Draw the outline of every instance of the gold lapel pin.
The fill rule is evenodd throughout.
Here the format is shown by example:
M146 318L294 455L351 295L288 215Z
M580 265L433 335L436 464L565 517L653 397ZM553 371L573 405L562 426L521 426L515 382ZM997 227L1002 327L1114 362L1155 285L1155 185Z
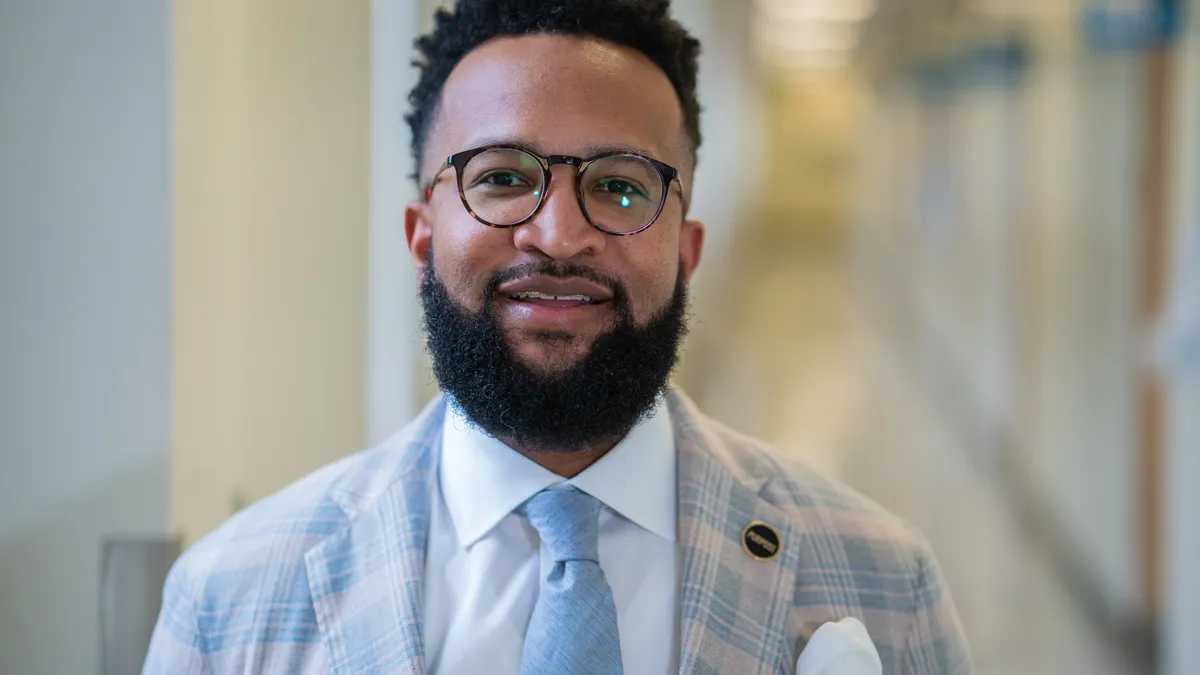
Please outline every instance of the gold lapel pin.
M769 525L760 521L755 521L747 525L742 534L742 546L746 553L756 560L764 562L769 561L779 554L781 547L781 540L777 531Z

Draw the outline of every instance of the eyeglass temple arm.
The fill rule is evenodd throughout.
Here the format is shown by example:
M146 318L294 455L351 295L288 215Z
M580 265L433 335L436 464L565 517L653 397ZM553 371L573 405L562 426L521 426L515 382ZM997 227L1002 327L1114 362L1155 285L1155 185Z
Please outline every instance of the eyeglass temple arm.
M425 201L429 202L431 198L433 189L441 175L449 168L452 167L451 158L447 158L426 184L425 189L423 190Z
M687 195L685 187L682 181L682 177L680 173L676 172L675 176L671 179L670 183L677 183L680 190L680 196L683 208L685 217L690 209L690 201Z

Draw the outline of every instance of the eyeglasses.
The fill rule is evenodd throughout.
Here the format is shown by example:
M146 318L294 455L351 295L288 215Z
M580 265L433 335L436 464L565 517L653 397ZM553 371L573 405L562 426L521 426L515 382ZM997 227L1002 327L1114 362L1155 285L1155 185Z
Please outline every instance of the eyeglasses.
M654 159L634 153L608 153L588 159L564 155L542 156L517 146L488 146L460 152L450 156L429 182L425 192L427 202L440 176L449 168L455 168L460 196L465 209L477 220L488 227L503 228L516 227L531 221L541 209L552 177L551 166L565 164L576 168L576 193L582 213L591 225L604 232L620 236L636 234L650 227L662 213L671 182L681 182L677 169Z

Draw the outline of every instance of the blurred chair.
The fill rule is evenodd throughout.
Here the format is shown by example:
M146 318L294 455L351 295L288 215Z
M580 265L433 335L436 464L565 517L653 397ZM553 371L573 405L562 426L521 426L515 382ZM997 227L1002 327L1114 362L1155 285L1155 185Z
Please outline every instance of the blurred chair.
M100 591L101 675L137 675L141 670L161 604L163 585L170 567L181 553L181 542L177 539L140 539L108 538L102 544Z

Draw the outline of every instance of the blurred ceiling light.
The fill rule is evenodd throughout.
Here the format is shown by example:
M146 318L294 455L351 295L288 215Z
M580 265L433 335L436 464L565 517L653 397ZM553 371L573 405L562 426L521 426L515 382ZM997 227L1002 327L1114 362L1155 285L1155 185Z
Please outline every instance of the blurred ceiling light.
M821 51L849 51L857 46L859 39L859 30L855 24L823 21L792 24L772 22L762 17L756 28L758 42L767 48L788 51L806 50Z
M769 66L792 72L843 68L849 65L861 38L862 22L871 17L878 8L878 0L756 0L756 10L753 26L757 50L762 61Z
M771 64L785 72L841 69L849 66L851 61L851 53L846 51L797 51L791 52L779 52L774 55Z
M878 0L757 0L757 8L765 20L792 23L813 21L822 22L860 22L872 17L878 6Z
M974 0L968 5L973 9L987 16L996 18L1021 19L1035 18L1039 12L1045 13L1058 13L1069 17L1076 10L1071 3L1049 3L1050 7L1043 7L1044 3L1033 0Z
M786 72L813 70L823 70L848 67L852 61L853 52L848 50L821 50L798 48L771 49L760 45L759 52L759 57L762 63L768 67Z

